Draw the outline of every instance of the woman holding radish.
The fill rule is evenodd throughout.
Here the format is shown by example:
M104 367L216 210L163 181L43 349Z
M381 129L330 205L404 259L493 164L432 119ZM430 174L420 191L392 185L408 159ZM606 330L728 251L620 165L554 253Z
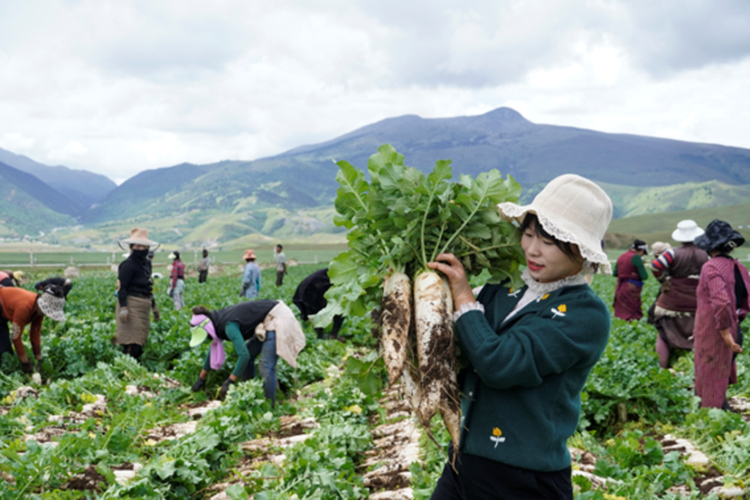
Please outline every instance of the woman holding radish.
M527 207L508 202L497 205L501 218L518 222L527 266L522 275L525 286L516 289L486 284L475 299L462 262L451 253L443 253L427 266L442 273L449 279L454 308L455 331L468 364L459 376L462 409L460 446L452 451L455 467L447 464L433 494L432 499L508 499L529 498L572 499L571 460L565 441L576 431L580 410L580 395L590 371L603 353L609 336L610 320L608 308L589 287L584 276L599 269L611 273L610 264L601 243L612 216L612 204L605 192L593 182L576 175L567 174L553 179Z

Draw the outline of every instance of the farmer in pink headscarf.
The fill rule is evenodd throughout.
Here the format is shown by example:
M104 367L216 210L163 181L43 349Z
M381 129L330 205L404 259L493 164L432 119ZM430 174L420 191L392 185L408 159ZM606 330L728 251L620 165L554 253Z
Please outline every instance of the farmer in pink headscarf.
M191 322L191 347L201 344L207 337L211 337L211 346L198 379L191 389L196 392L204 388L209 370L218 370L223 366L225 359L223 342L227 340L231 341L238 356L238 361L232 373L222 385L219 394L219 399L224 399L230 386L240 380L249 380L255 377L255 359L260 354L259 371L264 383L265 396L275 405L276 381L276 363L279 356L296 369L296 357L305 345L305 337L301 327L290 308L283 301L267 300L254 300L212 311L203 306L194 307Z

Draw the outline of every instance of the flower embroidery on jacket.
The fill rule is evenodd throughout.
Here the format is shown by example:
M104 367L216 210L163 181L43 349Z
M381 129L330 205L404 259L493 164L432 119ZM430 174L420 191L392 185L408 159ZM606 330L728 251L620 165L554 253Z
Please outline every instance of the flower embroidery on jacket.
M518 294L521 290L522 289L518 289L510 288L508 295L510 297L512 297L517 298Z
M495 447L496 449L498 444L504 442L506 438L502 436L502 432L499 428L495 427L493 430L493 434L494 435L490 436L490 440L495 443Z
M548 298L549 298L550 294L548 293L536 299L536 301L537 303Z
M556 309L551 307L551 311L553 315L553 318L560 317L565 317L567 309L565 304L560 304Z

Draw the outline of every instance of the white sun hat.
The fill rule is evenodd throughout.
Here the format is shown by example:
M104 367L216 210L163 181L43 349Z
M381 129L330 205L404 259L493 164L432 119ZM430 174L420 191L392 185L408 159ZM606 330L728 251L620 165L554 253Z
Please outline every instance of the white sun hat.
M672 239L679 242L693 242L695 238L703 235L705 231L697 225L695 221L689 219L680 221L677 225L677 229L672 234Z
M611 265L607 256L602 247L604 237L612 217L612 202L604 190L592 181L574 174L564 174L550 181L529 205L521 206L512 202L499 203L498 208L501 217L507 220L515 220L520 224L528 212L536 215L544 230L558 240L577 245L582 255L587 262L599 265L602 272L611 274Z

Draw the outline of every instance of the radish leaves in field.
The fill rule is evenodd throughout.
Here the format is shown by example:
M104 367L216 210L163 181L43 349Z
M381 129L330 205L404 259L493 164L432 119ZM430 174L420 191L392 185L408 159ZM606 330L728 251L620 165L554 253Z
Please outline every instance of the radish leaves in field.
M347 235L349 250L332 260L328 273L333 285L326 295L329 306L312 319L317 326L328 325L335 315L362 315L382 297L382 278L390 272L404 272L413 276L443 252L452 252L462 261L469 276L479 275L485 269L491 273L493 283L510 279L509 286L519 285L519 265L524 262L518 229L498 216L496 205L502 202L517 202L521 186L509 175L505 180L496 169L476 176L461 175L458 183L452 182L451 160L438 160L432 172L427 175L415 168L404 165L404 156L386 143L368 161L369 184L363 172L345 161L337 162L340 169L336 178L340 186L337 192L335 224L351 229Z

